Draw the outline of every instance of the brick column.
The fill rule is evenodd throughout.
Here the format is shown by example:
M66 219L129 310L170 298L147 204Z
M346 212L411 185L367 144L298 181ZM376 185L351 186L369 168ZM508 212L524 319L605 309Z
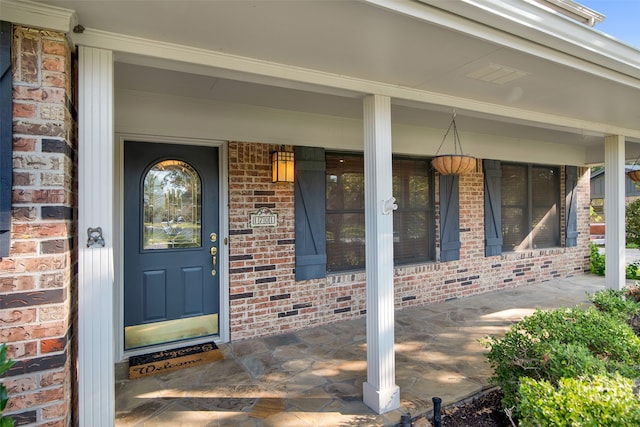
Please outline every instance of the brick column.
M70 47L63 33L14 26L13 31L12 58L13 82L13 175L11 249L9 258L0 259L0 319L2 342L8 343L9 357L17 361L5 378L10 398L5 414L14 418L18 425L30 423L51 426L70 425L75 402L72 348L75 341L73 327L76 308L76 256L73 239L76 226L74 221L75 187L76 116L72 91L74 86L73 61Z

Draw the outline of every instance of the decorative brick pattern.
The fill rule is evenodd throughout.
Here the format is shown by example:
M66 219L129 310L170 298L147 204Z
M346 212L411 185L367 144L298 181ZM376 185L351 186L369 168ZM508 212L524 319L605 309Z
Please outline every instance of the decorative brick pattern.
M236 340L256 336L274 334L366 315L366 279L364 271L330 275L325 279L296 282L294 278L295 248L293 184L273 184L270 178L270 153L280 147L265 144L232 142L229 146L230 248L231 339ZM451 300L485 292L500 290L587 272L589 264L589 172L586 167L579 170L578 223L578 246L570 248L562 247L504 254L494 257L484 257L484 175L479 171L460 177L460 260L445 263L434 262L396 267L394 277L396 309L400 309ZM249 229L249 213L266 204L278 213L279 223L277 228ZM436 184L436 209L438 213L438 188ZM560 212L564 219L564 205Z
M76 256L73 237L76 231L74 220L76 127L73 94L74 57L64 34L14 26L12 52L13 92L13 150L12 235L10 256L0 260L0 320L2 341L8 344L9 356L17 362L5 376L11 398L4 413L16 419L17 424L58 425L72 425L75 394L72 384L73 372L71 348L76 299L75 286Z

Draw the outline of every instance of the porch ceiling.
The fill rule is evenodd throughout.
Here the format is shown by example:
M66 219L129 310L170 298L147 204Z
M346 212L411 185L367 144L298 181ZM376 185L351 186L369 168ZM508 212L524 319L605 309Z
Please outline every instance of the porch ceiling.
M601 125L599 130L544 125L521 117L511 118L483 112L458 110L459 115L466 119L465 130L583 145L599 153L607 128L629 129L628 142L640 142L640 71L637 57L628 64L614 64L599 53L585 50L584 70L575 61L576 50L558 38L554 48L540 46L549 36L534 28L519 28L526 39L513 38L506 23L498 32L528 46L529 52L429 22L429 15L454 18L476 11L479 20L487 13L469 4L442 10L450 2L283 1L150 1L136 0L120 1L44 0L40 2L76 10L78 23L89 29L161 41L246 58L401 88L439 94ZM326 87L284 83L288 76L251 79L232 70L199 72L176 67L172 70L153 67L142 58L116 52L116 87L350 117L362 117L361 93ZM394 122L437 127L445 126L452 107L394 98ZM638 55L638 51L611 40L595 30L548 13L548 19L559 21L566 31L576 30L592 36L590 47L602 42ZM493 81L482 76L491 69L504 78ZM530 51L537 49L547 50L548 55L538 55ZM417 14L397 11L402 8L417 10Z

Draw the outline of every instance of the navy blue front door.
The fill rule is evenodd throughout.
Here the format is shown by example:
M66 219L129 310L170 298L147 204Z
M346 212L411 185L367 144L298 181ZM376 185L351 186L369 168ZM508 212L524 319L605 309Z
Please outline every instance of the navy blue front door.
M218 200L218 149L213 147L191 146L157 143L125 142L124 157L124 307L125 349L134 348L218 334L219 282L217 271L219 265L218 240L219 217Z

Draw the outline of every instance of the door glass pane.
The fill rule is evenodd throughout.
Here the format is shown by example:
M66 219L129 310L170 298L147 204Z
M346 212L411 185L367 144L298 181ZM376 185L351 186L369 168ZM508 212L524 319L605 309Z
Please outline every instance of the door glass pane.
M143 192L143 250L150 250L201 247L201 178L192 166L185 162L177 160L164 160L154 165L145 176Z

